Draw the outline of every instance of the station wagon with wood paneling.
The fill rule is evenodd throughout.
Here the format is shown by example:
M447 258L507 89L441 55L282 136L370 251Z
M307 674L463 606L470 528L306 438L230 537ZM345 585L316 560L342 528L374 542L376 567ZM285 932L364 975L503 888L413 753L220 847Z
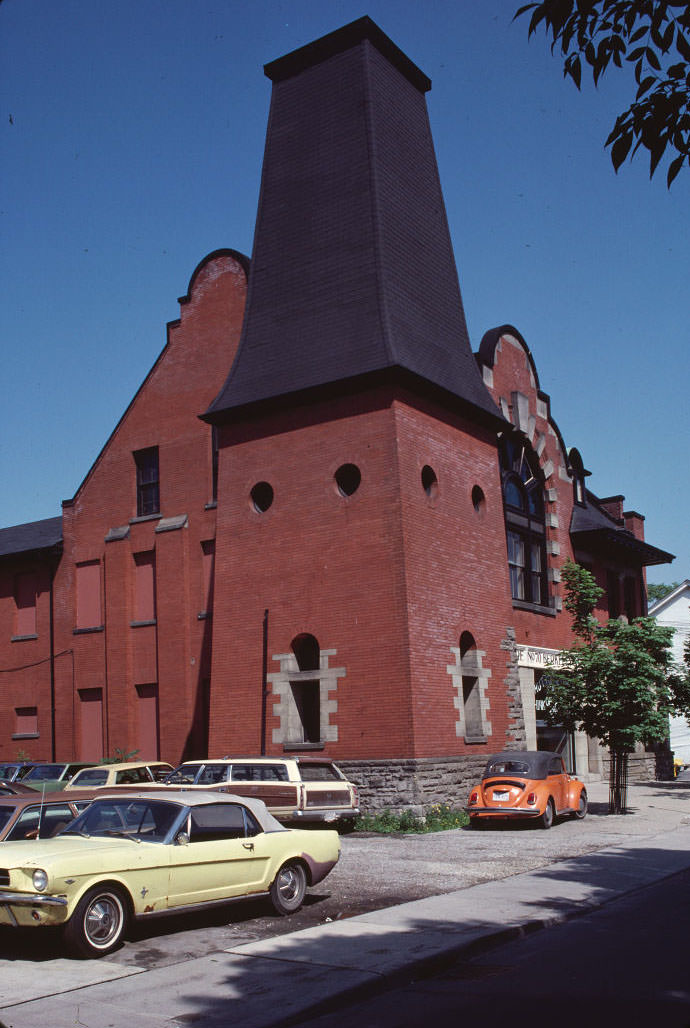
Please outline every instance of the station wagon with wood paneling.
M316 758L281 757L239 758L226 757L222 759L185 762L165 778L165 784L180 788L193 788L219 790L262 800L277 819L286 823L326 823L335 825L342 830L350 829L360 814L358 793L356 788L332 761Z

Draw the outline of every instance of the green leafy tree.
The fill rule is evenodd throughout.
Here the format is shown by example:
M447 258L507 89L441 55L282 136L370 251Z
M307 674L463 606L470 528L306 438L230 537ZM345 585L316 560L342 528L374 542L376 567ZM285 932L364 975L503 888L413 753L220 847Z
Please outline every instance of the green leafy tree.
M687 663L684 670L674 666L671 653L672 629L661 625L653 618L639 618L630 623L621 618L602 625L592 614L601 592L590 572L572 561L566 561L562 573L566 589L565 605L571 616L576 643L561 653L561 666L555 674L546 679L540 691L547 723L563 725L567 730L583 729L589 736L597 738L610 750L609 813L624 813L626 809L628 758L638 743L660 743L668 738L670 714L690 714L690 677Z
M618 116L606 142L616 172L630 153L631 159L641 146L650 154L650 179L667 149L672 156L667 171L668 187L684 165L690 166L690 3L667 0L543 0L526 4L516 12L515 18L530 12L529 37L543 24L553 52L559 49L564 61L564 74L580 88L584 62L591 70L595 85L611 65L621 69L627 62L634 71L636 90L634 99L628 108Z
M668 584L649 584L647 587L647 593L649 604L654 603L662 599L676 588L681 583L675 582Z

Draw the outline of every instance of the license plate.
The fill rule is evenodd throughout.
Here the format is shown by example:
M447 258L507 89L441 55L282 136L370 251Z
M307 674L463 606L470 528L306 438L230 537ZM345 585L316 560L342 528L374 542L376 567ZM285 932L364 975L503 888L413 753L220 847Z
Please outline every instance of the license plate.
M509 798L509 791L493 791L493 799L497 801L507 801Z

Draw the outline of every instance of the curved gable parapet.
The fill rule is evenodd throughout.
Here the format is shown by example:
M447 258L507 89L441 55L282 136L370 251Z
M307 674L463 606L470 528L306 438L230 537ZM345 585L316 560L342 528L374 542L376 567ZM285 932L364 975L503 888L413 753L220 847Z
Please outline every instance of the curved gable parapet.
M182 305L187 304L190 302L196 284L203 271L213 262L222 257L230 257L236 261L241 267L247 279L249 274L250 261L248 257L239 251L231 248L219 248L206 255L198 264L194 270L190 278L188 288L186 294L178 298L178 302Z
M511 324L504 325L490 329L483 336L477 354L477 358L480 364L493 369L496 351L501 338L506 335L512 336L524 349L531 368L537 390L540 391L539 379L535 363L530 349L521 333Z

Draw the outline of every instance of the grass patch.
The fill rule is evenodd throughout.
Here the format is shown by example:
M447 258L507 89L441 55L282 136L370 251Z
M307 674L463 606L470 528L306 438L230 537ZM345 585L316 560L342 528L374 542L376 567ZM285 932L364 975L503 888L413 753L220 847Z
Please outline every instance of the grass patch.
M361 832L370 832L382 834L423 834L460 828L469 824L469 817L464 811L454 810L446 804L435 804L427 810L423 818L416 815L410 810L405 810L397 814L386 809L375 814L363 814L356 823L355 830Z

